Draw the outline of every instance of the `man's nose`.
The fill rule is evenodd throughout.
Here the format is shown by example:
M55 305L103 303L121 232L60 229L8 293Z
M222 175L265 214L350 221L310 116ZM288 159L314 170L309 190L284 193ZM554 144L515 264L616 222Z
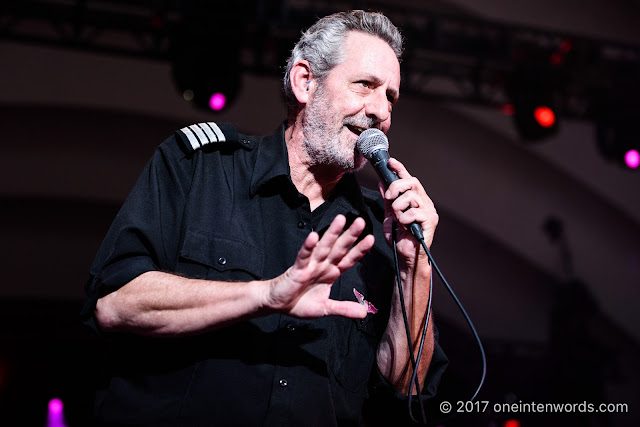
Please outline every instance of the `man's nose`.
M389 102L386 95L385 91L376 91L368 97L365 107L365 113L369 118L373 119L376 123L380 123L385 121L389 119L390 115Z

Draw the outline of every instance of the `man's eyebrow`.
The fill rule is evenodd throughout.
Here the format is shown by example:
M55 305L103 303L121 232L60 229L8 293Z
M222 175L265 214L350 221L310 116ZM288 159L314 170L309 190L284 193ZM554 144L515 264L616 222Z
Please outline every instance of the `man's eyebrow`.
M375 84L376 85L381 85L385 82L384 81L378 77L374 75L365 75L364 77L359 80L366 80L371 82ZM386 94L392 98L395 103L399 98L399 91L393 88L389 87L386 92Z
M391 97L393 100L393 102L397 102L399 98L399 94L398 90L390 88L388 88L387 91L387 95Z

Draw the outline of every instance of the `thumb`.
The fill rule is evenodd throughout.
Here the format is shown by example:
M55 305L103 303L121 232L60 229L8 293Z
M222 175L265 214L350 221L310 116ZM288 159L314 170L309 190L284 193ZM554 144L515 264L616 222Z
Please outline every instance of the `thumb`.
M363 305L357 302L353 301L344 301L328 300L326 306L327 310L326 315L337 315L349 318L358 319L362 319L366 317L367 313L367 308Z

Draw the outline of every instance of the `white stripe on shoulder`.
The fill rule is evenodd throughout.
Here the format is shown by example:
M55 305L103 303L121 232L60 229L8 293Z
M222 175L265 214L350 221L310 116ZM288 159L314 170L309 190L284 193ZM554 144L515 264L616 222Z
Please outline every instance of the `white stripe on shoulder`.
M187 136L187 137L193 149L195 150L201 147L201 145L196 137L193 133L189 128L190 127L185 127L180 130Z
M195 134L202 145L204 145L212 141L207 138L207 137L201 129L197 124L195 124L188 127L195 133Z
M207 124L208 123L199 123L197 126L205 133L207 138L207 142L211 142L218 141L218 138Z
M226 140L225 136L216 123L212 122L207 122L206 124L210 127L217 137L219 143L220 142L225 142Z

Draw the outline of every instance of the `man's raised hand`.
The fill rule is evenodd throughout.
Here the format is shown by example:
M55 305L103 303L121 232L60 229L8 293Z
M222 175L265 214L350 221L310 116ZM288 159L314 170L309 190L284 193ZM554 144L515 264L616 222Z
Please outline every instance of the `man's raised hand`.
M313 318L331 315L339 315L351 318L364 318L367 313L366 307L355 301L338 301L329 299L331 287L335 280L363 257L373 247L374 239L373 235L368 235L354 245L365 227L365 220L358 218L343 232L347 219L342 215L337 215L321 239L316 232L310 233L304 242L292 267L279 276L270 281L266 290L265 307L270 310L302 318Z

